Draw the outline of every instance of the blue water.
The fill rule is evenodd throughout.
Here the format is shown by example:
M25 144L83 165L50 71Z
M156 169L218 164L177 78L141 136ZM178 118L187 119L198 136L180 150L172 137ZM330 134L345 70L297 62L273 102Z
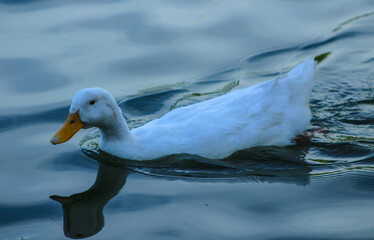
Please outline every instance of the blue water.
M314 1L240 1L124 1L0 0L0 239L60 239L90 237L94 239L340 239L374 239L374 93L374 30L374 2L366 0ZM107 88L115 97L133 129L176 108L224 94L234 88L244 88L285 73L299 62L324 53L331 53L318 66L311 101L313 115L310 141L283 148L271 147L244 150L220 161L185 155L178 155L141 163L117 159L96 150L97 130L83 130L65 144L53 146L48 141L65 121L72 96L81 88L97 86Z

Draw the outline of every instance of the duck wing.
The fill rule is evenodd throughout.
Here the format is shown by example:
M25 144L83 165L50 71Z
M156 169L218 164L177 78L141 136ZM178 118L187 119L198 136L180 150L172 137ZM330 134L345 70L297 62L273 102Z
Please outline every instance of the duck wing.
M315 63L313 59L309 59L298 65L283 78L278 78L244 89L234 90L225 95L202 102L176 109L159 118L133 130L133 134L137 136L140 141L146 142L149 152L158 152L162 155L177 153L188 153L210 158L222 158L238 150L256 146L276 145L280 146L287 145L294 136L303 132L309 125L311 114L308 104L312 86Z

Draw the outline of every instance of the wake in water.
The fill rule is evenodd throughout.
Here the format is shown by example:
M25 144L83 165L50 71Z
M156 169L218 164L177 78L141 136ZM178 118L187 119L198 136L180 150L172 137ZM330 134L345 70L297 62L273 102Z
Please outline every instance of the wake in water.
M259 177L269 177L278 178L297 177L304 184L308 183L310 176L318 176L355 169L371 169L374 158L374 139L361 135L357 132L358 126L372 124L372 119L369 114L356 110L361 108L366 110L373 105L373 100L366 98L341 102L316 100L312 98L310 104L313 112L312 127L309 133L311 140L286 147L257 147L237 152L227 158L219 160L206 159L198 156L184 154L167 156L156 160L146 161L132 161L112 156L98 149L99 132L95 130L90 131L81 142L81 149L86 155L97 160L116 164L140 173L158 176L209 179L246 179L250 181L259 181ZM203 79L201 83L196 83L182 88L178 87L168 87L162 91L151 92L119 101L119 106L124 113L130 128L135 128L163 115L172 109L223 95L239 85L238 81L230 82L236 71L240 71L240 66L235 69L223 71ZM214 91L201 93L192 91L195 84L209 84L209 81L226 83L221 89ZM247 58L253 64L269 55L274 58L274 51ZM325 93L325 89L315 85L314 94L320 95ZM317 61L322 62L331 52L327 52L316 57ZM297 51L305 51L303 47ZM282 50L275 54L283 54ZM352 90L352 94L358 91Z

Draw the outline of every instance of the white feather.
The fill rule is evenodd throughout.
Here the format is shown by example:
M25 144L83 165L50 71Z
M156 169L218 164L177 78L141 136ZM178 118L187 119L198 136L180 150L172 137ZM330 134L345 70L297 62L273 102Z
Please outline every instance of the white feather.
M157 119L130 131L117 105L111 101L114 117L108 123L115 125L109 129L99 125L102 135L99 145L101 149L114 155L124 158L138 160L145 160L158 158L166 155L183 153L194 154L207 158L216 159L224 158L239 150L259 146L267 146L271 145L282 146L288 145L294 137L306 130L310 126L311 114L309 107L309 100L313 83L313 77L316 64L313 59L308 59L294 68L283 78L271 80L245 89L232 91L222 96L184 107L178 108ZM95 90L89 89L81 90L85 92L94 92L88 95L106 95L110 99L114 98L104 90L95 88ZM99 114L103 110L98 107L95 111ZM73 103L74 108L79 108L78 104ZM81 106L80 115L84 114ZM79 102L85 101L79 98ZM120 119L117 115L121 115Z

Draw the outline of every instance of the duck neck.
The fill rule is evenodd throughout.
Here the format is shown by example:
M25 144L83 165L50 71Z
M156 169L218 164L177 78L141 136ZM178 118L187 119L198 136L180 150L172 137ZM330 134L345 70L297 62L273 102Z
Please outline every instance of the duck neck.
M114 115L113 113L113 118L107 120L109 121L104 124L104 125L100 127L101 136L100 145L105 145L105 143L122 142L127 141L132 138L132 136L131 132L128 127L126 120L123 116L121 110L117 106L113 109Z

